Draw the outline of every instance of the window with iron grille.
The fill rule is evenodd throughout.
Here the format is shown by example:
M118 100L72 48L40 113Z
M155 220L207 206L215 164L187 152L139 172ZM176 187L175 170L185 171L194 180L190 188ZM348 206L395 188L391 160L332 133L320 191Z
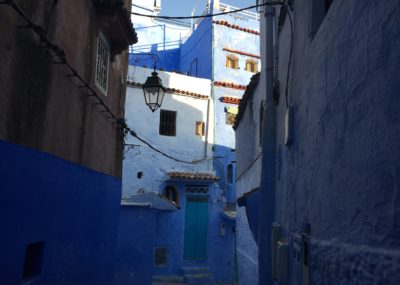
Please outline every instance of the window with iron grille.
M169 136L176 136L176 118L177 112L175 111L164 110L160 110L160 118L159 133L160 135Z
M109 65L110 49L108 44L106 40L100 32L97 39L97 42L96 67L95 82L95 83L97 87L99 87L107 96L108 84L108 73Z

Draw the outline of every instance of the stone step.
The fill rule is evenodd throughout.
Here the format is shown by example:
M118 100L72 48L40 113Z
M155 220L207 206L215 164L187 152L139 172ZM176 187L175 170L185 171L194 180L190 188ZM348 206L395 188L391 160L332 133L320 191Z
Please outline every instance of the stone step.
M200 266L188 266L182 268L187 284L208 285L214 285L215 283L213 274L210 271L208 267Z
M189 274L185 275L186 281L188 285L194 284L201 285L214 285L215 283L213 276L211 273L203 273L201 274Z
M185 278L184 276L176 275L155 275L157 276L153 276L152 285L186 285Z
M197 274L210 273L210 271L208 267L183 267L182 269L184 273L184 275L189 274Z

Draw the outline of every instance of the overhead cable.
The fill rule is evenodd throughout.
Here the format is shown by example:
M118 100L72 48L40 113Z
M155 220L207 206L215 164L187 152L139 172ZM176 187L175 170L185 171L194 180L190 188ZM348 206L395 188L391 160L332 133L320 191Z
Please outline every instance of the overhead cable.
M229 14L237 13L243 11L252 9L264 6L283 5L285 3L282 1L270 1L272 2L268 2L243 8L229 11L212 14L201 15L185 16L163 16L155 15L143 14L135 12L127 11L127 13L134 15L139 16L158 19L192 19L205 18L224 15Z

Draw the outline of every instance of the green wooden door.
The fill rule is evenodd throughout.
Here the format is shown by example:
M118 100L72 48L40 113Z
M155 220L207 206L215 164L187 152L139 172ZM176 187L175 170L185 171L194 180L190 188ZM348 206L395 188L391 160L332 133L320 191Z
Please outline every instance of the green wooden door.
M201 260L207 258L207 236L208 214L208 198L198 197L187 197L185 217L185 230L184 253L184 259L195 260Z

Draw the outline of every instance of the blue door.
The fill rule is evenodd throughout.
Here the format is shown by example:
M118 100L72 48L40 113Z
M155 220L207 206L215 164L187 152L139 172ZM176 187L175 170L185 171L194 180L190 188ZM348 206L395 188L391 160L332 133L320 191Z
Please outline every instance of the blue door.
M207 236L208 214L208 198L202 197L187 197L186 205L185 218L185 229L184 252L184 259L191 260L201 260L207 258Z

